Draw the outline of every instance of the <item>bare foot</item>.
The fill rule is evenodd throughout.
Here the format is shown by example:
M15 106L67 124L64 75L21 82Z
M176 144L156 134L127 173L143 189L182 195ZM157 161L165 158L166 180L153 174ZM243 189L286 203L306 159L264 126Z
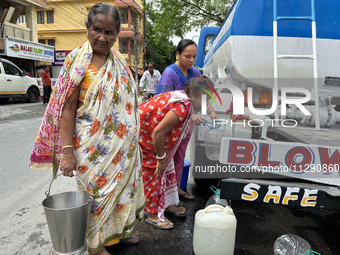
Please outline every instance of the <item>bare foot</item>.
M172 205L168 207L164 210L166 211L176 211L173 213L177 214L175 215L180 215L184 214L186 210L185 209L183 206L180 206ZM179 208L179 211L177 211L174 210L178 210Z
M105 247L104 247L100 249L97 253L93 254L88 253L88 255L111 255L106 249Z
M157 225L163 227L170 227L174 225L171 221L167 220L169 221L162 222L158 222ZM150 214L149 212L148 216L148 220L153 221L151 222L159 221L159 219L157 215L155 214Z

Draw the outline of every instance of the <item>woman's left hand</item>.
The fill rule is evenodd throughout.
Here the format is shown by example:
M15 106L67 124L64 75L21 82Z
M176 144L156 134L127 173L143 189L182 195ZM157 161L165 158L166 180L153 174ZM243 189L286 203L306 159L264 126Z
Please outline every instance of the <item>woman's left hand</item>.
M207 122L207 120L201 116L196 114L192 114L191 119L196 125L198 125L203 124L205 127L205 122Z
M74 155L73 148L68 148L64 149L61 156L60 167L61 170L63 175L73 177L73 170L75 170L77 161L76 160L76 156Z
M166 160L162 160L164 161L157 161L157 164L155 174L156 178L162 177L160 176L164 173L166 166Z

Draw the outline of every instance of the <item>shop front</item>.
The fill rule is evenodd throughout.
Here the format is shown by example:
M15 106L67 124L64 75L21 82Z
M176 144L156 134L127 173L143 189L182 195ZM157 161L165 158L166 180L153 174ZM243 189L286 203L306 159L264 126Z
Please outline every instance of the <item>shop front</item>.
M5 37L5 54L0 57L7 59L15 64L23 70L24 69L32 75L32 77L40 77L41 67L39 66L40 60L51 65L54 61L54 46L51 46L30 41L16 38L12 37Z

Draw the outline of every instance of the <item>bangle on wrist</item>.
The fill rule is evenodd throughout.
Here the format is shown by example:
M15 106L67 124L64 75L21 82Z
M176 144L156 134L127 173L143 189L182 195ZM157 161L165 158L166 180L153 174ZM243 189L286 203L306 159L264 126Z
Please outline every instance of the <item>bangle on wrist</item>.
M72 145L65 145L67 146L63 146L62 149L67 148L74 148L74 146Z
M159 157L159 155L158 157L156 153L156 159L159 160L164 160L165 159L167 154L166 155L166 151L163 156Z

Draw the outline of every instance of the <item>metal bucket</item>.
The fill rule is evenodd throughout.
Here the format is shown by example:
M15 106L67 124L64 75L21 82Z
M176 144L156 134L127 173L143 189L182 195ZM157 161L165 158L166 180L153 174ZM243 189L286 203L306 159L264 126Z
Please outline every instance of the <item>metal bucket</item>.
M49 189L46 193L46 197L42 202L54 250L54 254L61 255L79 255L85 252L87 248L86 239L87 230L93 197L89 195L83 182L76 176L74 177L84 186L85 191L74 191L57 194L50 196L50 189L54 178L50 184Z

